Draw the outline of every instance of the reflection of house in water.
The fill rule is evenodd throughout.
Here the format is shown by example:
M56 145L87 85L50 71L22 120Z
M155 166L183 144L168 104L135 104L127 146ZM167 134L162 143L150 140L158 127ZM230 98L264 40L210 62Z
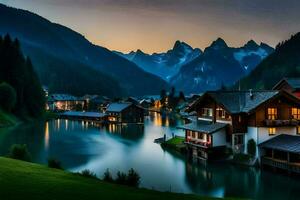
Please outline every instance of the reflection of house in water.
M48 96L47 106L46 106L48 110L82 110L84 106L84 102L86 102L82 99L71 95L65 94L52 94Z
M132 103L126 102L122 103L113 103L109 104L108 108L107 108L106 112L108 116L108 120L113 123L143 123L144 121L144 109Z
M115 134L125 139L136 141L142 139L144 135L144 125L142 124L125 124L127 125L121 124L109 124L108 126L107 124L107 129L110 133Z
M154 112L154 111L149 113L149 117L155 126L166 126L166 127L170 126L174 126L181 125L183 122L183 120L175 115L170 115L162 113Z
M157 112L151 112L149 116L150 116L151 121L153 121L153 124L156 126L166 126L168 127L170 125L169 116L167 115L162 116L162 114Z
M237 196L243 198L242 193L246 197L255 199L261 188L259 184L261 180L259 169L253 168L243 168L228 164L222 164L222 166L218 165L217 163L213 164L201 165L195 165L189 162L186 162L186 175L185 179L187 184L194 193L200 194L204 196L224 197L230 197Z

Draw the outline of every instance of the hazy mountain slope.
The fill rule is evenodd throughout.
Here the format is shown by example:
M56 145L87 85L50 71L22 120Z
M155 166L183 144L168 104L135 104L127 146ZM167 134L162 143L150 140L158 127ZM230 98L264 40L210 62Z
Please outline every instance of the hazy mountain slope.
M125 93L132 94L151 94L158 93L163 87L167 87L167 83L159 78L155 76L145 72L135 64L119 56L105 48L94 45L87 40L81 35L65 27L51 22L35 14L19 9L10 8L0 4L0 34L10 33L14 37L19 38L24 48L25 53L32 57L33 53L31 50L36 49L40 49L39 55L42 56L52 55L51 59L56 59L64 62L64 66L68 65L68 71L78 72L82 72L81 78L89 82L89 78L94 79L94 77L82 77L92 73L83 73L84 69L89 71L91 67L100 72L93 74L96 76L101 73L107 74L119 82ZM115 82L110 78L101 74L102 85ZM62 84L67 84L68 74L60 74L59 71L56 71L57 76L61 76ZM38 72L41 68L49 69L40 62L35 63ZM77 89L77 87L70 85L72 91ZM110 89L117 91L119 90L113 87ZM98 88L98 83L93 86ZM50 70L57 70L57 68L53 68ZM40 58L33 58L34 61ZM78 79L79 83L82 80ZM44 80L41 80L44 85ZM142 86L141 82L145 83ZM93 85L91 82L89 85Z
M288 40L278 45L273 53L271 54L264 60L246 77L241 79L240 84L243 89L255 88L258 89L270 89L281 79L285 77L300 77L300 33L297 33ZM238 87L238 84L235 85Z
M37 72L44 85L48 86L49 92L62 93L71 93L75 95L81 96L85 94L104 94L113 97L122 95L126 95L119 85L119 82L110 76L91 68L86 65L73 60L63 59L58 58L45 52L42 49L29 46L22 47L28 52L30 52L30 56L35 64L43 67L39 67Z

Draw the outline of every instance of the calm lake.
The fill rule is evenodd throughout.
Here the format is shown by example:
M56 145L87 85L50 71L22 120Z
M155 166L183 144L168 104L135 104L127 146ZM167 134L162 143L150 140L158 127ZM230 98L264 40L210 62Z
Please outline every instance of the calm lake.
M161 137L165 134L171 138L172 133L183 136L183 131L176 129L176 126L184 122L180 120L157 114L146 117L144 125L128 125L122 126L111 125L107 127L99 127L82 122L66 120L55 120L42 124L23 125L9 130L0 130L0 155L7 155L9 147L13 144L27 144L32 156L34 162L43 163L47 163L47 158L54 158L60 160L66 169L75 172L87 169L93 170L100 178L108 167L114 176L118 170L127 172L131 167L138 171L141 177L141 186L158 190L165 191L192 193L209 196L218 197L236 197L262 199L299 199L300 193L300 177L291 177L267 171L262 171L258 169L223 164L196 165L187 161L182 157L170 152L163 150L160 145L153 143L154 139Z

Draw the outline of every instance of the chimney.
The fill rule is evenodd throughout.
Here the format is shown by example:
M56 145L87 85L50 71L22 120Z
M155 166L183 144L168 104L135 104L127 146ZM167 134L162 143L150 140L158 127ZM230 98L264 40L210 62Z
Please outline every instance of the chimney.
M253 99L253 95L254 96L252 92L252 89L249 89L249 93L250 99Z

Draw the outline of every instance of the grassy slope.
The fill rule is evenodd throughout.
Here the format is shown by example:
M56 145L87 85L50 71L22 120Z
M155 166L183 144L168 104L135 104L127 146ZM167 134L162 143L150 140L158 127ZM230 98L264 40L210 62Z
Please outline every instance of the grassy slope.
M163 199L165 200L170 199L174 200L179 199L213 199L211 198L205 198L193 195L189 195L159 192L143 189L138 189L106 183L101 181L83 177L59 170L47 168L47 167L36 164L19 161L0 157L0 199L44 199L42 200L54 199L58 200L61 199L65 200L70 199L74 200L93 199L103 199L107 200L112 199L120 199L124 200L128 199L132 200L137 199Z

